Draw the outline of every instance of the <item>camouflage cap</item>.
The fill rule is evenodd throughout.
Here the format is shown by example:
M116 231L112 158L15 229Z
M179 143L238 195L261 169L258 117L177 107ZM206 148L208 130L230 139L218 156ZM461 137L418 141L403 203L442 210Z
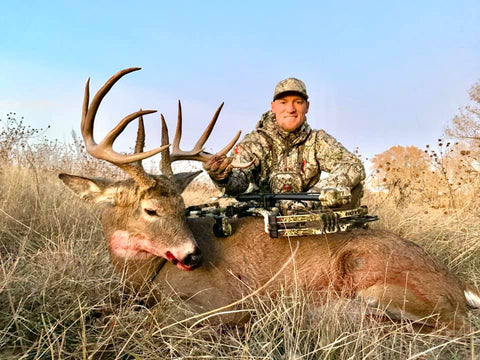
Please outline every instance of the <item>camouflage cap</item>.
M308 96L304 82L298 79L294 78L288 78L281 81L276 85L274 93L273 100L277 99L282 95L286 93L297 93L307 100L308 100Z

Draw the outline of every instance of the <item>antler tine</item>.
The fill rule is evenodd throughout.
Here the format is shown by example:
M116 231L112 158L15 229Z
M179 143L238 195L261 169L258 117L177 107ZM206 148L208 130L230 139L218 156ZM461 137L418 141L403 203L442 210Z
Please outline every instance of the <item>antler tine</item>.
M148 176L141 165L141 161L162 151L169 145L164 146L145 152L143 150L145 136L143 120L143 115L156 112L156 110L140 110L130 114L123 118L106 136L99 144L96 144L93 137L94 123L95 117L102 100L108 92L119 79L130 72L141 70L136 67L122 70L113 75L100 89L95 95L89 106L89 78L86 83L82 111L81 131L86 145L87 152L96 158L106 160L119 167L132 176L137 183L141 186L148 187L154 185L154 180ZM139 127L135 149L135 153L130 155L126 155L115 152L112 147L115 140L128 124L139 117ZM137 164L130 164L137 162Z
M227 154L233 147L237 141L241 134L241 131L238 131L236 135L230 142L230 143L217 153L216 155L227 155ZM255 161L255 160L250 161L252 162L246 163L242 163L234 161L230 165L234 168L246 168L252 165Z
M90 144L95 144L93 137L93 121L89 122L87 121L87 117L89 105L89 88L90 78L88 78L85 85L84 96L82 107L81 130L84 141L87 147Z
M221 150L215 155L227 155L227 153L231 150L238 140L241 134L241 131L238 131L234 138Z
M168 128L163 114L161 114L162 129L161 146L169 144L169 141Z
M178 101L177 124L172 146L172 155L176 153L180 153L182 152L179 147L180 140L182 135L182 112L181 103L179 99ZM167 136L168 138L168 134L167 132ZM163 120L164 122L164 117ZM165 127L166 129L166 124Z
M159 147L145 152L126 155L115 152L112 147L115 140L130 122L143 115L157 112L154 110L141 110L128 115L120 121L118 125L108 133L102 141L98 145L96 144L90 148L87 147L87 151L92 155L96 157L110 162L116 165L128 164L129 163L139 161L157 154L162 151L165 147Z
M144 126L143 115L139 116L139 117L137 134L135 147L134 151L135 153L139 153L143 152L145 143L145 130ZM142 111L142 109L139 110Z
M173 171L171 165L170 152L168 146L163 150L161 157L161 162L160 166L162 174L169 177L173 176ZM168 128L164 117L162 113L161 115L162 129L161 144L162 146L169 145L169 143Z
M176 131L172 147L172 152L168 159L171 162L179 160L194 160L204 162L208 161L212 156L219 155L226 155L236 143L242 131L239 131L229 144L216 154L215 155L204 152L203 146L209 137L223 107L224 103L222 102L216 111L207 127L200 137L192 150L188 151L182 151L179 147L182 131L182 115L181 104L179 100L178 107L178 117ZM252 162L246 164L233 162L231 166L239 168L244 168L252 165ZM161 120L164 122L163 115Z
M129 73L135 71L140 70L140 68L136 67L122 70L118 72L109 79L95 95L89 107L89 98L89 79L86 84L83 107L81 128L87 151L93 156L111 162L116 165L125 164L141 160L154 155L163 150L161 147L147 152L130 155L119 154L113 151L112 147L113 143L118 136L125 128L129 123L140 116L156 112L156 110L141 110L130 114L123 118L116 127L107 134L104 140L97 145L93 137L94 122L95 116L101 102L107 93L120 78Z
M202 157L200 154L205 150L201 147L208 137L209 133L207 135L202 144L201 142L204 137L205 133L212 130L208 130L208 127L197 142L193 149L189 151L184 151L180 149L179 145L182 134L182 112L181 103L179 99L178 104L178 110L177 125L175 134L172 146L172 151L170 157L171 162L181 160L195 160L202 161Z
M195 145L194 149L203 149L203 146L209 137L215 125L221 111L224 105L224 102L222 102L216 111L207 127Z
M93 138L93 130L94 120L100 104L104 97L117 81L125 75L131 72L136 71L142 69L138 67L133 67L122 70L118 72L109 79L98 91L94 97L90 105L89 104L89 87L90 77L87 81L85 87L84 99L82 113L81 129L86 145L90 144L95 145L95 142Z
M172 148L171 161L184 160L196 160L204 162L211 156L204 152L204 147L203 146L208 139L215 125L224 104L223 101L220 106L219 106L207 127L200 137L195 145L192 150L188 151L184 151L179 148L179 144L182 132L182 114L181 103L179 100L178 105L178 115L177 126Z
M180 149L179 145L182 133L182 112L181 103L179 99L178 106L178 112L177 125L172 147L172 152L170 156L171 162L181 160L195 160L204 162L208 159L204 157L208 154L203 152L204 148L202 147L208 138L215 124L221 110L223 106L223 103L220 105L209 124L197 142L192 150L188 151L184 151Z

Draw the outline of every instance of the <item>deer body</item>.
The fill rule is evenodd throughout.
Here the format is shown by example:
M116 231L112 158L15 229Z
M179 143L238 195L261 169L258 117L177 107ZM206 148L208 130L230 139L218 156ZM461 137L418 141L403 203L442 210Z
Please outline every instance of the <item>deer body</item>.
M450 272L414 243L386 231L364 230L290 239L286 238L271 239L264 231L263 218L241 218L232 223L235 232L228 238L216 239L212 230L213 220L207 218L185 219L185 207L181 193L200 172L173 174L170 162L183 159L206 161L213 156L204 152L203 147L218 117L221 106L191 152L179 149L181 133L181 104L171 155L169 149L168 131L162 115L162 147L143 153L144 135L142 115L154 112L150 110L138 111L127 116L97 145L93 138L93 126L95 115L103 98L112 86L124 75L139 68L132 68L121 71L108 80L89 103L89 87L87 82L83 107L82 132L88 152L93 156L112 162L130 175L131 179L117 182L106 179L92 179L64 174L59 175L63 182L84 200L104 205L102 223L107 244L115 270L125 274L126 278L135 289L142 292L153 285L154 291L172 292L181 296L197 311L204 312L229 304L256 290L271 292L282 286L293 286L315 291L321 300L326 291L334 291L341 296L361 298L371 307L385 309L392 318L404 317L434 326L439 323L457 331L466 325L466 294L470 305L480 306L480 294L467 288ZM112 150L112 143L129 122L140 117L135 153L131 155L117 153ZM147 175L141 164L141 160L162 151L161 175ZM224 156L239 138L238 133L233 141L216 155ZM233 167L243 167L252 165L231 163ZM240 321L240 316L225 319L229 321Z
M305 290L318 291L319 300L328 291L334 291L340 295L363 300L371 307L385 309L393 319L402 317L414 320L425 318L425 324L434 325L437 320L454 328L465 326L466 303L463 284L444 267L436 262L418 245L386 231L370 230L357 230L346 233L329 234L324 236L307 236L290 240L286 238L271 239L263 230L263 219L239 219L234 225L236 228L233 235L227 238L216 239L211 229L213 222L208 219L190 219L189 224L203 256L202 267L190 272L179 271L172 263L166 263L157 275L153 266L141 281L133 285L139 289L150 281L161 292L173 291L200 312L209 311L231 303L259 288L272 278L290 258L298 240L299 247L292 262L265 291L274 291L282 286L297 286ZM236 318L227 317L226 321L240 321L242 313ZM437 313L439 317L428 317Z

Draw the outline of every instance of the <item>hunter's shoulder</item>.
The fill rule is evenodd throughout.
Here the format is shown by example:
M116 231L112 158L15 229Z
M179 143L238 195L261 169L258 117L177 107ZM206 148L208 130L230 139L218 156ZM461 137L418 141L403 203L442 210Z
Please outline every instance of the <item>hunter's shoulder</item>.
M320 129L312 129L311 133L310 140L313 141L319 145L341 145L336 139L336 138L325 131L326 130Z
M312 129L312 134L314 134L319 137L324 138L332 138L333 136L328 133L323 129Z
M275 128L275 119L274 114L270 111L266 111L268 112L263 113L260 119L256 124L255 129L246 134L242 142L251 142L249 141L258 142L263 142L266 136L268 137L272 137L271 134Z

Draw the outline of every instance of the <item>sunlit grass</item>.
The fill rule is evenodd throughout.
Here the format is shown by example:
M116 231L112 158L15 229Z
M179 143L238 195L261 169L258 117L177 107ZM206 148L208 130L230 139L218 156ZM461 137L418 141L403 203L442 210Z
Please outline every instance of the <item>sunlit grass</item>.
M168 358L241 359L346 359L351 358L382 359L479 358L478 333L457 338L448 336L440 330L429 333L420 333L411 322L393 323L383 317L369 313L365 305L328 295L324 303L313 305L313 293L278 291L274 296L256 295L246 300L241 308L251 317L243 327L220 326L201 317L189 322L178 322L178 313L187 318L193 315L181 300L169 297L159 298L155 306L146 306L146 300L129 292L119 275L113 273L104 241L97 209L78 200L62 185L53 172L5 166L0 177L0 358L32 358L61 359L65 358L148 359ZM480 282L478 273L480 254L478 239L480 228L475 211L458 209L446 215L443 209L427 209L414 205L399 210L390 201L377 194L370 194L365 198L371 210L383 219L375 226L406 236L421 244L463 278L478 286ZM219 195L210 187L196 183L185 192L187 204L206 202L213 195ZM470 313L474 329L480 329L479 314Z

